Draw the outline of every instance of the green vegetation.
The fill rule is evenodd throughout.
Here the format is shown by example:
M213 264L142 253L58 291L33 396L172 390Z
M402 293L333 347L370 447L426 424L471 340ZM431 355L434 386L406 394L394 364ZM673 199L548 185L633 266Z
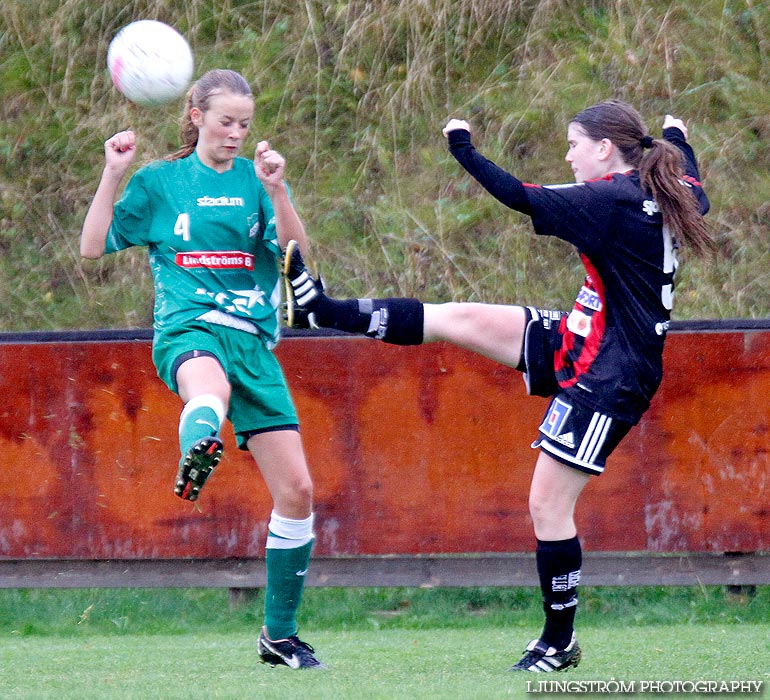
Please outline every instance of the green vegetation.
M263 602L260 593L248 604L232 605L226 589L78 589L70 590L24 589L0 590L0 639L37 636L85 637L92 635L162 634L186 634L194 631L218 633L252 632L261 623ZM543 620L539 591L533 588L414 589L410 588L308 588L304 595L300 624L303 630L346 631L372 631L396 629L476 629L525 627L533 637ZM759 587L753 595L733 595L722 587L584 587L581 592L578 626L619 626L628 627L713 624L723 626L767 623L770 606L770 586Z
M296 673L257 664L255 643L262 599L231 610L226 590L154 590L0 591L0 696L24 700L110 700L160 697L175 700L303 697L313 700L399 700L425 696L441 700L526 698L527 684L540 679L509 674L507 669L541 625L539 594L533 589L313 589L307 589L301 623L303 636L313 643L330 669L322 673ZM769 587L760 587L754 596L736 597L717 587L696 588L585 588L578 627L585 658L578 669L558 676L561 681L725 680L770 682L767 664Z
M129 252L97 262L81 261L78 254L79 226L101 170L103 140L129 125L139 133L142 163L176 148L179 103L151 111L130 105L112 88L105 67L107 45L117 29L135 18L150 17L170 22L188 37L195 53L197 74L218 65L238 69L252 81L258 103L248 151L263 137L286 155L298 207L315 242L314 257L336 295L407 294L433 300L461 299L568 306L581 280L581 263L560 241L536 240L526 219L482 194L447 154L440 129L451 114L469 119L483 152L526 179L542 182L564 181L570 175L564 163L566 121L582 106L613 95L637 104L654 132L667 111L687 120L713 205L710 218L721 244L717 258L708 263L687 259L680 272L675 318L763 317L770 313L770 250L767 245L770 186L770 6L750 0L654 1L446 2L435 0L307 2L280 0L209 2L41 0L6 0L0 20L0 285L4 293L0 330L149 326L153 297L143 251Z

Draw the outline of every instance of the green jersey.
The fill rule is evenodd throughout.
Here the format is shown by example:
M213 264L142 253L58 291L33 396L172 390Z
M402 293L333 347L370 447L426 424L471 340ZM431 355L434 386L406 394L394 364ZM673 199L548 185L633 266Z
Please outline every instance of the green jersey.
M157 333L178 328L197 318L262 334L271 347L278 341L281 290L277 260L280 254L272 203L256 175L252 161L238 156L229 171L219 173L204 165L195 152L188 157L172 161L156 161L136 171L115 206L113 221L107 237L106 253L138 245L147 245L155 289L154 328Z

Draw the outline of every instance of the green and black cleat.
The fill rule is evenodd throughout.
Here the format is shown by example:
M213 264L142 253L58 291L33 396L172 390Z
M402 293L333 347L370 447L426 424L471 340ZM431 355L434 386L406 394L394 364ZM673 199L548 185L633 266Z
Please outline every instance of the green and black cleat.
M195 442L182 460L176 479L174 491L176 495L183 499L193 501L197 500L200 491L221 459L223 452L223 443L217 436L207 436Z

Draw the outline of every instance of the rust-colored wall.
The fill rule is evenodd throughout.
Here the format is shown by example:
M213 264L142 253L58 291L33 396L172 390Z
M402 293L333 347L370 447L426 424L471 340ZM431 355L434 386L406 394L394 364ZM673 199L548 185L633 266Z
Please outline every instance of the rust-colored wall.
M317 555L532 551L533 537L527 510L527 489L536 451L529 449L547 401L526 396L520 374L446 344L401 349L362 338L286 338L277 348L301 416L306 449L316 483ZM156 378L147 341L0 344L0 449L4 459L0 481L0 558L96 558L251 557L263 555L270 499L249 455L237 450L228 423L225 457L196 505L179 499L171 491L178 460L177 421L181 403ZM647 416L610 460L605 475L592 480L579 505L578 521L586 550L751 551L770 549L767 398L770 394L770 331L736 331L704 333L672 333L667 345L665 381Z

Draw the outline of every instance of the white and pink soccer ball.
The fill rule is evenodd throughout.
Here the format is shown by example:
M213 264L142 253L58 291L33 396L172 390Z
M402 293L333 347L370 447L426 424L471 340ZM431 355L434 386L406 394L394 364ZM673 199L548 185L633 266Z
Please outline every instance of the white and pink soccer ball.
M107 64L114 86L129 100L142 106L156 106L172 101L185 93L191 81L194 65L192 51L187 41L177 30L162 22L154 20L138 20L122 28L111 41L108 51Z

